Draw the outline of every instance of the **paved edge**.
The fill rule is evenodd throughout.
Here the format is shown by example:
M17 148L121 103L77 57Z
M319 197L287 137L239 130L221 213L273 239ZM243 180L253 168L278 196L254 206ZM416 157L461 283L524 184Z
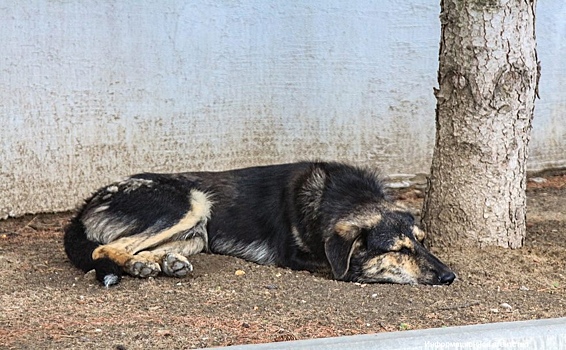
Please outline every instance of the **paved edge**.
M444 350L509 349L532 350L542 349L555 350L566 349L566 318L557 318L540 320L494 323L477 325L394 332L316 339L263 344L231 346L222 348L228 350L267 350L284 349L303 350L307 349L324 350L353 349L365 350L369 349L392 350L411 349Z

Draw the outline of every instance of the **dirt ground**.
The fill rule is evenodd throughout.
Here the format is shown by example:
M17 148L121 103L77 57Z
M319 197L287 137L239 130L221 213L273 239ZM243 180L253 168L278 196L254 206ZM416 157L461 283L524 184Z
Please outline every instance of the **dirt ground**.
M15 349L141 349L182 349L280 341L495 322L560 317L566 316L566 175L529 182L528 237L524 248L517 250L491 248L484 250L470 249L435 252L458 273L458 279L449 287L393 285L368 285L333 281L314 274L258 265L230 257L201 254L193 257L194 274L186 279L162 277L147 280L125 277L119 286L108 289L99 286L92 273L83 274L68 262L62 248L62 228L70 217L70 213L30 216L0 222L0 348ZM415 189L401 195L414 210L420 209L421 196Z

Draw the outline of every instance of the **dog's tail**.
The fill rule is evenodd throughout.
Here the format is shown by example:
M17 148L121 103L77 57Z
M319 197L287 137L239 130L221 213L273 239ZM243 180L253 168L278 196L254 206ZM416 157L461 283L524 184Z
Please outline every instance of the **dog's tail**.
M107 287L120 283L122 275L122 268L113 261L107 258L93 260L92 255L93 251L101 244L88 239L86 233L86 229L80 218L80 214L72 219L69 225L65 228L64 243L65 252L72 263L77 267L85 272L95 269L97 280Z

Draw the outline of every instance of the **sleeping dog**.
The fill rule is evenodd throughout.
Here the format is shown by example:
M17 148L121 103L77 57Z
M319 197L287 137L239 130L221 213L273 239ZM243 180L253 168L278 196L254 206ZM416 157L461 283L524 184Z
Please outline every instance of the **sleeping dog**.
M422 245L425 233L417 227L411 214L387 199L382 182L373 171L338 163L316 162L301 162L289 164L256 167L220 172L194 172L170 174L145 173L132 176L97 190L86 202L65 229L64 243L66 254L74 265L86 272L95 268L98 280L107 287L119 283L123 273L144 278L161 274L183 278L193 270L188 257L201 251L234 256L261 264L326 273L338 280L368 283L379 282L414 284L451 284L456 275Z

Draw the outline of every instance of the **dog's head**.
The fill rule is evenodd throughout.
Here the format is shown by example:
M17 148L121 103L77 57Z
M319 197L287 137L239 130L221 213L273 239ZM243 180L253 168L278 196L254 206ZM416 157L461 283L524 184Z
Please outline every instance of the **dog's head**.
M452 283L456 276L452 271L429 251L423 244L426 234L415 225L413 216L400 208L393 207L387 209L373 210L368 213L356 215L337 221L332 229L332 234L325 240L325 251L335 278L340 280L371 283L390 283L439 285Z

